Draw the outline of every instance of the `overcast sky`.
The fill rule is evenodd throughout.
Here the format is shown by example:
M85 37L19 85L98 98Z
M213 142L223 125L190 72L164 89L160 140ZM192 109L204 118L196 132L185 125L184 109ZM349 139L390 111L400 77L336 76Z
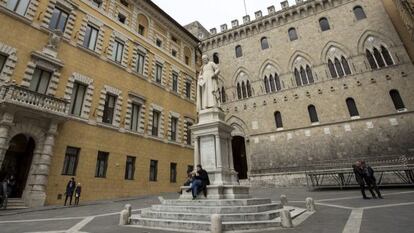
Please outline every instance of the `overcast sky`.
M153 1L183 26L197 20L208 30L215 27L219 30L220 25L226 23L230 26L231 21L235 19L239 19L239 22L242 22L242 18L245 14L244 5L243 0L153 0ZM280 8L280 2L283 0L246 0L247 10L251 18L254 19L254 11L262 10L263 14L267 16L267 7L274 5L278 11ZM291 6L296 1L294 0L289 0Z

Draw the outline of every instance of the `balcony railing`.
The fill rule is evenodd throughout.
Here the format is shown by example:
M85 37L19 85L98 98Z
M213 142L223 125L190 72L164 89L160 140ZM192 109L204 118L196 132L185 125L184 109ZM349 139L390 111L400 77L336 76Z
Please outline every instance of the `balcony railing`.
M19 106L26 107L36 110L41 111L52 113L60 115L66 115L68 111L69 105L65 100L60 99L50 96L32 91L25 88L11 84L9 85L4 85L0 87L0 102L14 104Z

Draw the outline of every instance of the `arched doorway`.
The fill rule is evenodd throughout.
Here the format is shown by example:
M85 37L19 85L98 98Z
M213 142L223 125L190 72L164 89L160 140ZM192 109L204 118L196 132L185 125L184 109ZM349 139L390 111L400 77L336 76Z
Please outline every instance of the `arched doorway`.
M0 180L7 176L13 175L15 178L15 184L11 194L11 198L18 198L22 197L23 192L25 188L31 165L35 146L35 141L30 137L23 134L18 134L11 139L9 143L9 147L6 153L5 158L2 165L0 175Z
M247 173L248 171L247 159L246 152L245 141L244 137L238 136L234 136L232 139L232 147L234 166L235 169L237 173L238 171L238 178L241 179L247 179L248 177Z

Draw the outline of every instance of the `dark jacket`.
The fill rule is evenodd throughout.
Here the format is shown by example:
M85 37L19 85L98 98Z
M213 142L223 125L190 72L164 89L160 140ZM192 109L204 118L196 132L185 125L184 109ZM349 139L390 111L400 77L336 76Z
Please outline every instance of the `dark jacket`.
M77 186L75 190L75 196L80 197L81 193L81 186Z
M205 186L210 185L210 181L208 175L208 174L205 170L201 169L202 170L198 171L198 176L195 176L195 179L201 180L203 182L203 186Z
M363 169L364 179L366 183L375 183L376 181L376 179L374 175L374 170L369 166L365 166Z
M67 183L66 190L66 195L73 195L74 192L76 187L76 182L71 180Z
M352 165L356 180L359 185L365 185L364 180L364 174L363 169L359 168L355 165Z

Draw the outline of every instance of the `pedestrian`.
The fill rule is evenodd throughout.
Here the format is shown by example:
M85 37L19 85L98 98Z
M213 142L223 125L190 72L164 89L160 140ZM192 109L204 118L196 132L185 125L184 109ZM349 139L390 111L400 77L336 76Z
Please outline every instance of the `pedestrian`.
M207 185L210 185L210 182L207 171L203 170L201 165L197 165L197 169L196 173L194 177L194 181L193 181L191 186L192 192L193 200L195 200L200 192L203 191L206 198L207 194Z
M79 201L81 193L81 189L82 189L81 187L81 183L78 183L75 190L75 205L79 205Z
M15 175L10 175L7 180L7 195L9 198L12 197L16 184L16 180L14 176Z
M361 161L361 166L363 170L364 178L366 184L371 193L373 198L376 199L377 197L378 195L378 198L383 199L383 198L376 183L376 179L374 175L374 171L370 166L365 163L365 161ZM377 194L377 196L375 194L373 191L374 189Z
M193 171L189 170L187 170L187 175L186 180L183 184L183 186L189 186L189 187L186 191L186 192L190 192L191 190L191 186L193 179L193 175L194 177ZM177 193L182 194L182 190L181 190Z
M64 206L66 206L68 198L69 198L70 202L69 200L69 205L72 205L72 200L75 189L76 184L75 179L76 178L72 177L67 184L66 188L65 197L66 195L65 199Z
M360 188L363 198L364 199L371 199L367 197L365 191L365 186L363 170L361 167L361 163L362 162L358 161L356 163L352 165L353 171L355 175L355 178Z

